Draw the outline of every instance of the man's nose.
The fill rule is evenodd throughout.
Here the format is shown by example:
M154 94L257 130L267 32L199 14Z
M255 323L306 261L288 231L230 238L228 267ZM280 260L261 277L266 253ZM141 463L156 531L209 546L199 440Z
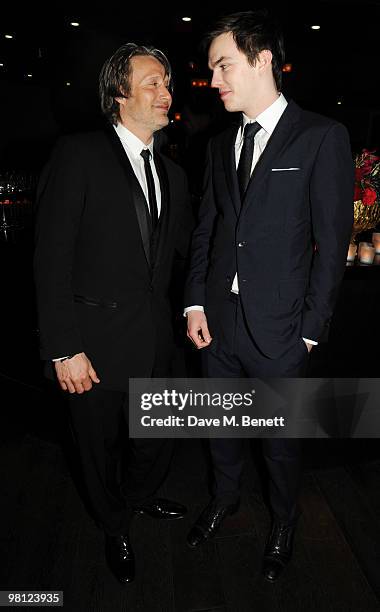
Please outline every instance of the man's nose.
M219 88L222 82L220 76L217 72L214 72L212 78L211 83L211 87L214 88Z
M169 85L167 86L166 87L163 83L160 88L160 97L163 98L164 98L170 101L172 98L171 94L169 90Z

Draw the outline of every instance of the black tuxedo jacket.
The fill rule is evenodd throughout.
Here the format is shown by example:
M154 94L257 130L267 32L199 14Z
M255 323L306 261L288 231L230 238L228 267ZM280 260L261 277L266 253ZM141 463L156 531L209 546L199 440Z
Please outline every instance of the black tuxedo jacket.
M66 137L59 142L41 177L38 196L38 209L36 233L35 270L42 359L47 360L84 351L91 361L104 387L128 391L128 377L150 377L158 342L162 350L171 351L172 330L168 291L175 251L185 257L191 229L191 218L186 177L181 168L156 151L154 156L162 193L161 213L153 253L146 203L142 190L115 130L110 127L103 131Z
M331 317L339 285L343 275L353 219L353 200L354 168L347 131L341 124L319 115L305 111L290 100L253 172L244 200L240 203L234 147L238 126L231 127L214 138L209 145L204 197L200 208L199 223L193 236L191 263L186 290L186 305L204 305L211 335L216 336L223 317L223 306L237 271L242 304L251 335L263 353L270 358L278 358L302 337L318 341Z

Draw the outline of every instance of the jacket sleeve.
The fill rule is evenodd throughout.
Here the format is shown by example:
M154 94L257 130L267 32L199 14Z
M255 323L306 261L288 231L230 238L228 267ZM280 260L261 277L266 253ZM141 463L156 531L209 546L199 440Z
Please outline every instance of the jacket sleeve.
M206 279L209 261L209 255L210 243L214 228L217 212L214 197L212 163L212 141L210 141L207 151L203 195L198 215L198 223L192 237L189 272L186 283L185 292L185 307L196 305L205 306L205 295Z
M37 305L40 335L40 351L42 359L50 359L83 351L83 346L75 318L72 287L72 273L76 239L85 203L85 183L84 172L77 143L72 139L62 139L57 145L49 162L42 172L37 192L37 213L35 242L34 269Z
M354 167L347 129L342 124L334 124L327 131L320 146L313 168L310 183L310 202L312 222L312 229L316 246L311 269L309 283L303 311L302 336L306 338L319 339L330 320L344 273L348 247L353 223L353 207Z

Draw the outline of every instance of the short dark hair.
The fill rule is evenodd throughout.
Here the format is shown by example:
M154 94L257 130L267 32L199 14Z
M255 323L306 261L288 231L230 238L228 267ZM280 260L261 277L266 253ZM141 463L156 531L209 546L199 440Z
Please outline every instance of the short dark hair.
M217 22L212 30L206 34L204 43L207 50L215 38L222 34L231 32L238 49L245 54L249 63L254 65L260 52L266 49L270 50L273 56L272 61L272 69L277 88L280 92L282 84L282 70L285 60L284 41L280 26L277 21L269 13L267 9L255 10L235 13L227 16L221 17Z
M119 103L114 99L117 97L128 97L131 92L131 76L132 70L131 61L132 57L139 56L151 56L158 60L163 66L165 70L165 76L169 76L169 88L172 89L172 72L170 64L167 58L163 52L153 47L144 46L133 43L126 43L116 50L114 54L108 59L104 63L100 73L99 82L99 91L101 107L103 113L112 124L116 125L120 117Z

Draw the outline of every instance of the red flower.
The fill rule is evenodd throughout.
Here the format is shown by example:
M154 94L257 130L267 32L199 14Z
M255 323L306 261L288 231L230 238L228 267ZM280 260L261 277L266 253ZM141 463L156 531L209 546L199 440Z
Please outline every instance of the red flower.
M367 149L363 149L361 154L358 154L355 159L355 180L354 201L361 200L364 205L371 206L378 200L380 200L380 173L379 175L380 165L379 163L380 157L374 154L375 152Z
M375 153L375 149L371 151L367 149L363 149L362 153L364 154L364 157L366 157L370 160L371 164L376 162L376 161L380 160L380 157L374 154Z
M366 205L373 205L377 198L377 196L376 191L372 189L367 187L363 192L362 202Z

